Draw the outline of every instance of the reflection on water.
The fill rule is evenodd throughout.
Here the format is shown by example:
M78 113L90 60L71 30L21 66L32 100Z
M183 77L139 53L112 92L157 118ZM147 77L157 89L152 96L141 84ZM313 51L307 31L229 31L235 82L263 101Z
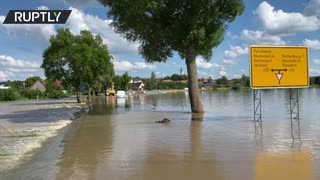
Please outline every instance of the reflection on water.
M118 99L114 97L99 97L95 99L89 114L74 122L61 143L63 150L58 160L55 179L115 179L123 180L192 179L258 179L320 179L320 158L320 122L317 108L320 104L317 99L320 95L318 89L300 90L300 121L290 121L288 90L268 90L262 92L262 103L263 125L256 125L253 120L253 100L251 91L202 92L202 97L205 110L203 116L189 113L190 106L186 92L137 96ZM164 118L168 118L172 121L166 124L154 123ZM37 177L43 177L40 173Z

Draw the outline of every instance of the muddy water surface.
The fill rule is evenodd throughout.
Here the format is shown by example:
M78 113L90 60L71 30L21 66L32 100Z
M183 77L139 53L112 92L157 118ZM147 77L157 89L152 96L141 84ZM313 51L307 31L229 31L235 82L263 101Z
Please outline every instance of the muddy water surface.
M246 180L255 179L320 179L320 158L320 114L318 110L320 93L318 89L308 89L300 91L300 123L291 123L289 113L288 94L286 90L273 90L263 91L262 97L263 121L262 128L252 121L253 111L252 91L203 92L202 97L205 109L204 116L192 116L189 112L188 93L177 93L141 96L137 96L125 99L117 99L103 96L96 98L89 114L75 121L62 131L60 135L48 141L43 148L35 152L33 158L25 161L20 167L4 175L4 179L102 179L120 180L195 179L242 179ZM166 117L172 120L167 124L154 123Z

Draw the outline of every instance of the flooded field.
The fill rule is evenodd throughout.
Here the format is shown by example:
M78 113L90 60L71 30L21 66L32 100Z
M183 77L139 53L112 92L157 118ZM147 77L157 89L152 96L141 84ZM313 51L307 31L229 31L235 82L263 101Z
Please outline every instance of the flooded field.
M0 176L0 179L95 179L128 180L197 179L215 179L219 180L230 179L258 180L263 179L320 179L320 113L318 109L320 93L320 89L305 89L300 91L300 122L292 124L289 117L289 96L287 90L267 90L262 92L262 108L263 120L262 127L257 127L253 120L253 95L251 91L202 92L202 97L205 110L204 116L191 116L188 96L186 92L136 96L123 99L101 96L94 99L94 103L89 114L73 122L58 135L47 142L19 167ZM168 118L172 121L166 124L154 123L164 118Z

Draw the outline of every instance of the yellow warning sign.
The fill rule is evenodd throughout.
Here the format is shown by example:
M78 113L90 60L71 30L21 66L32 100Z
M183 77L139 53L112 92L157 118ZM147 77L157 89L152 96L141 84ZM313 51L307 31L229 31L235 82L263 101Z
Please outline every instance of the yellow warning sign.
M250 49L250 84L253 89L276 88L300 88L309 86L308 61L308 51L307 47L274 47L252 46Z

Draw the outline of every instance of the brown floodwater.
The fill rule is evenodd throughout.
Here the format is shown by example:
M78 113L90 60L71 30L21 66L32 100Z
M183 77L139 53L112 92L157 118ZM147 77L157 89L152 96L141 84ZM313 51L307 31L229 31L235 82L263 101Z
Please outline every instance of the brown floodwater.
M59 135L51 139L40 149L34 152L32 157L24 161L20 167L5 174L0 179L46 179L103 180L107 179L116 180L146 180L181 179L188 180L201 179L234 180L291 179L320 179L320 123L318 107L320 94L319 89L306 89L300 91L300 121L291 122L289 114L289 96L286 90L267 90L262 93L262 104L263 122L262 126L255 124L253 120L253 100L251 91L202 92L202 96L205 112L202 116L192 115L189 111L188 93L174 93L139 96L122 99L101 96L94 99L94 103L88 115L83 116L61 131ZM168 118L172 121L166 124L154 123L164 118Z

